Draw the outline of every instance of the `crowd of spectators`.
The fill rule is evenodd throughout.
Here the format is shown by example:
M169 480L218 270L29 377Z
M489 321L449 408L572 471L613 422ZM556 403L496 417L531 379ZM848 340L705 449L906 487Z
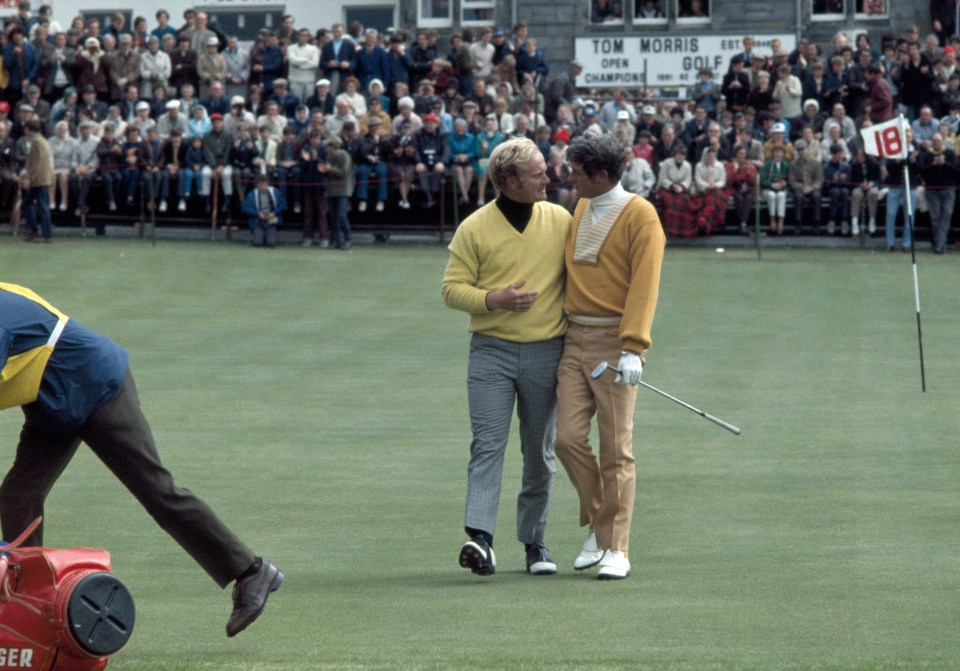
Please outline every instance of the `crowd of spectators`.
M573 106L574 125L570 137L582 132L610 132L624 144L627 161L623 181L625 188L656 201L669 236L688 237L721 229L732 216L743 233L755 233L751 223L758 194L768 214L764 234L802 233L856 235L877 233L880 208L887 250L895 251L897 228L904 229L899 249L910 249L910 230L897 218L910 196L913 211L929 217L933 251L944 253L960 177L955 145L960 123L960 74L956 62L960 37L942 31L922 39L915 25L901 36L883 34L875 46L869 34L859 34L853 44L840 32L826 48L803 38L791 53L774 41L770 53L759 52L752 37L743 37L743 51L733 56L722 74L701 68L689 102L676 103L645 99L642 91L631 100L626 91L615 89L603 106L587 100ZM907 159L878 159L866 154L862 130L889 121L902 114L906 118ZM558 156L551 165L563 165Z
M905 169L937 232L934 248L943 251L960 176L954 146L960 120L960 38L943 33L921 40L917 27L900 36L860 34L852 45L841 32L825 47L803 39L791 53L774 41L770 53L759 53L749 35L723 74L701 69L689 101L660 101L645 91L586 91L575 86L583 65L576 60L553 67L525 25L457 32L447 40L431 29L382 34L357 24L312 30L285 16L278 30L261 30L249 49L210 23L205 12L188 10L178 28L161 9L153 24L138 16L129 28L119 12L106 27L95 18L59 24L46 4L33 14L27 0L22 0L16 15L5 19L0 52L0 209L11 209L30 146L24 125L36 119L50 143L54 179L49 191L49 207L82 216L89 212L91 188L104 188L103 209L111 213L150 207L159 214L228 212L248 217L251 227L282 224L284 213L302 218L303 243L350 247L350 213L435 208L445 188L466 208L480 206L493 195L485 173L491 151L508 137L524 135L537 142L548 164L549 198L572 210L577 201L564 156L567 143L581 133L610 133L624 145L624 187L656 202L669 235L686 237L718 230L731 215L747 233L758 182L768 211L770 234L783 234L788 205L793 208L792 230L819 232L824 210L827 234L874 233L879 205L885 200L888 247L904 193ZM889 120L903 111L914 131L908 161L877 161L864 153L860 129Z

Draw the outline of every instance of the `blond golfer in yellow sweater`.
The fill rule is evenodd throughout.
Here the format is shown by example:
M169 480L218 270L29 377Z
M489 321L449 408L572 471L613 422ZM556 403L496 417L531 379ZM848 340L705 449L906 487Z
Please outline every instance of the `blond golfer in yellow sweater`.
M571 165L571 177L580 197L565 248L567 279L564 308L570 321L558 374L559 407L556 451L578 493L580 501L580 525L590 527L583 549L573 564L577 571L599 565L598 579L624 579L631 573L628 555L635 489L635 463L632 446L633 418L644 353L651 345L650 332L656 307L665 237L655 208L644 198L626 192L620 184L624 161L622 147L610 136L583 136L574 140L566 152ZM592 380L589 373L600 361L618 362L619 374ZM588 438L593 415L597 416L600 454L594 455Z
M459 226L449 246L450 255L441 290L447 306L469 313L471 338L467 385L473 439L470 448L465 523L468 540L461 548L459 564L478 575L493 575L496 565L493 543L503 467L513 409L516 404L524 465L517 505L517 537L525 546L527 572L536 575L555 574L556 566L543 543L555 470L554 458L557 371L566 323L562 312L565 241L571 218L564 208L545 202L547 181L545 161L535 143L522 137L500 144L491 156L488 171L499 198L476 211Z

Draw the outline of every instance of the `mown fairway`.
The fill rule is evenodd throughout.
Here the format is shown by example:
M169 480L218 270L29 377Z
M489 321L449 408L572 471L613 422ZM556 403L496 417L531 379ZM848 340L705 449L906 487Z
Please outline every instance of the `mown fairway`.
M439 244L358 245L351 254L288 246L264 252L240 244L63 239L50 246L30 245L0 237L0 280L28 285L74 318L124 345L163 458L181 484L199 493L257 551L276 561L288 577L260 620L234 640L223 635L231 600L156 526L91 453L82 449L48 499L46 540L49 545L106 547L134 595L139 613L132 641L110 661L116 671L643 669L960 669L960 454L957 443L960 390L960 257L919 256L928 392L921 393L910 257L857 250L766 249L760 262L753 250L669 249L646 381L744 429L739 438L664 399L641 389L635 438L639 479L629 580L604 584L571 568L584 534L576 525L576 497L561 468L546 542L561 566L557 577L528 577L514 532L520 451L511 445L497 536L498 575L480 579L458 567L469 431L466 402L467 316L445 309L438 292L447 253ZM0 465L12 461L21 414L0 414Z

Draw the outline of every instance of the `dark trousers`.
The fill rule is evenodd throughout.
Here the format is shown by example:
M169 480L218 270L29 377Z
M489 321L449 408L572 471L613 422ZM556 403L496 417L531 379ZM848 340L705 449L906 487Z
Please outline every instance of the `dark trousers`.
M318 235L320 240L325 240L329 238L328 212L328 202L325 190L317 185L309 185L302 191L303 203L303 240L311 240L315 231Z
M74 188L77 194L77 206L80 208L86 208L90 190L95 176L95 172L89 172L82 176L75 173L71 175L71 180L74 184Z
M348 212L350 200L349 196L328 196L328 206L331 220L330 222L331 242L337 246L351 242L351 229L348 217Z
M139 195L139 188L144 174L142 170L138 168L125 168L121 170L121 181L123 198L128 204L133 205L137 196Z
M43 237L48 239L52 237L51 218L49 204L49 186L32 186L26 192L23 199L22 206L29 230L34 234L41 233Z
M754 204L754 192L752 188L745 190L735 189L731 192L735 211L738 219L737 220L739 224L749 223Z
M4 538L14 539L38 516L43 515L45 498L83 441L138 500L161 527L177 541L222 588L226 586L253 564L256 556L226 526L206 504L188 490L176 486L170 473L161 463L150 427L141 411L134 380L128 370L125 382L113 398L95 412L80 429L72 433L59 432L49 420L30 406L24 406L25 420L13 465L0 486L0 517ZM42 526L27 539L26 546L42 546Z
M116 204L116 194L121 191L122 183L122 171L111 169L99 169L98 172L103 179L106 187L108 203Z
M301 172L299 167L285 167L279 166L276 170L277 182L280 189L289 208L296 204L301 202L301 187L300 180ZM309 189L313 185L307 185Z
M276 247L277 241L277 224L266 224L262 222L258 222L252 233L251 244L256 247L267 247L272 248Z
M793 189L796 227L798 232L803 227L804 221L804 209L809 207L812 215L812 225L818 229L820 225L821 217L821 190L815 190L808 194L804 194L802 189Z

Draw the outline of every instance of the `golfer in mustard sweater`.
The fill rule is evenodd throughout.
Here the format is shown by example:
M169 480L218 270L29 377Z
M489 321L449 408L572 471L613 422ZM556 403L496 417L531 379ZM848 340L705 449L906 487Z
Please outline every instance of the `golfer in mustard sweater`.
M500 144L491 156L488 171L499 196L461 223L449 246L450 255L441 290L447 306L470 314L471 342L467 382L472 431L464 528L470 538L461 548L459 564L481 576L495 573L496 561L492 546L501 486L501 478L514 404L519 418L523 468L522 483L517 504L517 537L525 545L527 571L536 575L556 573L556 566L543 543L555 470L554 457L557 371L566 323L563 314L564 245L571 218L564 208L545 202L548 181L544 159L534 142L522 137Z
M567 157L571 164L571 178L581 198L576 209L565 252L567 279L564 308L570 321L558 374L559 408L556 451L580 498L580 525L590 527L583 549L573 564L577 571L599 565L599 579L623 579L631 573L628 555L635 488L635 464L632 447L633 417L644 352L651 346L650 332L656 307L665 238L659 217L649 201L627 192L619 185L623 169L623 150L610 136L581 136L569 145ZM619 374L590 380L590 371L601 361L618 362ZM589 441L590 424L596 413L599 436L599 455L594 454Z

